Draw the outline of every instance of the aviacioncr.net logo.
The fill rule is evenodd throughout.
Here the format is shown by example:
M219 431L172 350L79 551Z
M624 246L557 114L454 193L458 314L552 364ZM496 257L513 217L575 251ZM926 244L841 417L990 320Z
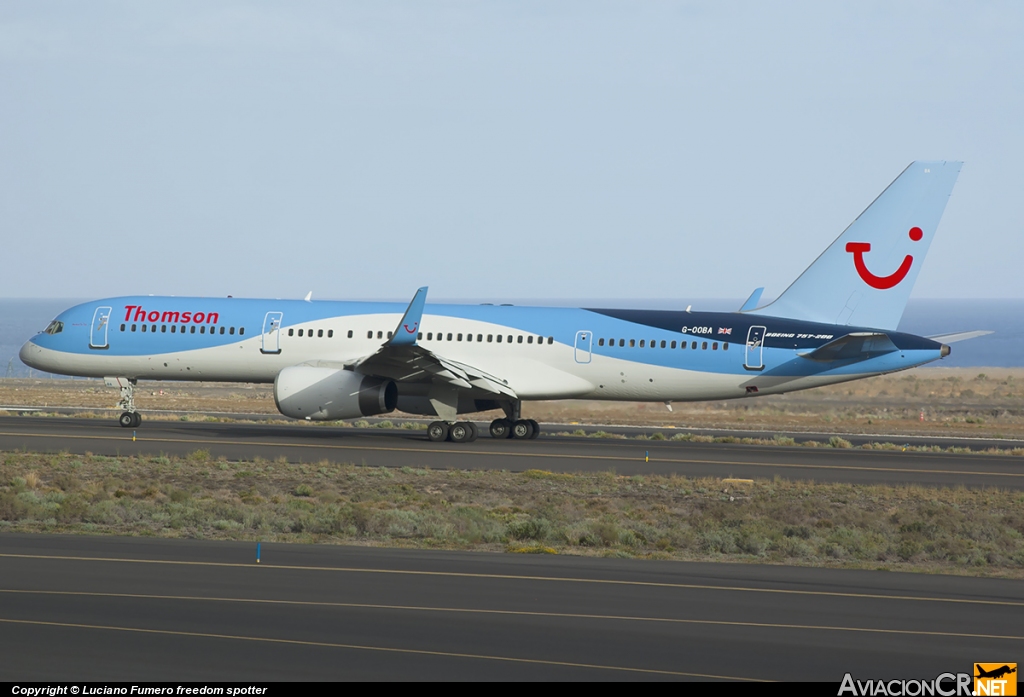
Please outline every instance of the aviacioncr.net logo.
M882 695L896 697L932 697L936 695L943 697L971 697L973 693L972 688L972 675L968 673L943 673L930 680L909 680L905 679L883 680L855 680L850 673L846 673L839 690L838 696L851 695L858 697L874 697Z

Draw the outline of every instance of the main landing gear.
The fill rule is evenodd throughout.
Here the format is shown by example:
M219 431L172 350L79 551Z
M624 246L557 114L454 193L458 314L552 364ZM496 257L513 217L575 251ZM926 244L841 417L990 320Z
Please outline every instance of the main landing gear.
M540 433L540 425L533 419L521 419L521 400L501 404L507 418L494 420L490 426L490 433L492 437L497 439L508 438L524 440L537 438Z
M475 441L478 435L476 426L471 422L461 422L449 423L442 421L435 421L430 424L427 429L427 435L429 440L433 442L442 442L447 440L458 443L466 443Z
M119 417L119 424L125 428L136 428L142 423L142 418L136 409L134 402L134 389L137 383L137 379L119 378L105 378L105 385L119 388L121 398L116 406L125 410Z

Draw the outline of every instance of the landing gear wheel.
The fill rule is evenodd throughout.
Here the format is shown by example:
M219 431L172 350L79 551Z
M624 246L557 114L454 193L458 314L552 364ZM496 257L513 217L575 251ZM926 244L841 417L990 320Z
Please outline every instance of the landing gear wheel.
M476 426L473 422L465 422L469 428L471 432L470 438L465 442L473 442L477 439L478 435L478 430Z
M138 427L141 425L142 419L140 412L135 412L132 414L133 418L133 427Z
M502 439L511 437L512 423L506 419L497 419L492 422L489 429L491 437L497 439Z
M432 442L442 442L448 439L449 433L449 427L447 423L440 421L435 421L430 424L427 429L427 433L428 439Z
M459 443L471 442L475 434L475 430L471 424L467 422L457 422L452 424L449 430L449 437L452 442Z
M129 412L125 412L120 415L119 420L120 425L125 428L130 428L136 426L135 419L135 414Z
M533 438L536 432L533 423L529 420L517 420L512 426L512 438L523 440Z
M540 432L540 426L538 422L530 418L529 422L533 428L533 432L529 439L535 439L539 436Z

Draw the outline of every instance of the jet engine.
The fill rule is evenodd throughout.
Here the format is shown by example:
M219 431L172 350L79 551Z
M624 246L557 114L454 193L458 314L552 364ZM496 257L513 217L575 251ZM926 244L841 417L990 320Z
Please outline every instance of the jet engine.
M394 411L398 400L398 390L394 381L366 376L349 370L308 366L294 366L283 369L278 375L274 384L274 397L280 413L293 418L320 420L335 420L377 415Z

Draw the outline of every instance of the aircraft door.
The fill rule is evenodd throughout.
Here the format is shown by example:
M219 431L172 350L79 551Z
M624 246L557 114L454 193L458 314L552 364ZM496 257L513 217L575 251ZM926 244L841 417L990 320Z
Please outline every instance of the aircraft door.
M98 307L95 311L91 326L89 347L93 349L105 349L109 348L108 339L109 319L112 311L112 307Z
M590 364L592 357L592 342L593 338L591 332L585 330L576 332L575 343L575 359L577 363L584 364Z
M748 332L745 350L745 358L744 367L748 370L754 370L759 371L764 369L763 358L763 343L766 330L766 326L751 326Z
M268 312L265 317L263 328L261 353L266 354L275 355L281 353L280 342L280 337L281 325L283 318L283 312Z

